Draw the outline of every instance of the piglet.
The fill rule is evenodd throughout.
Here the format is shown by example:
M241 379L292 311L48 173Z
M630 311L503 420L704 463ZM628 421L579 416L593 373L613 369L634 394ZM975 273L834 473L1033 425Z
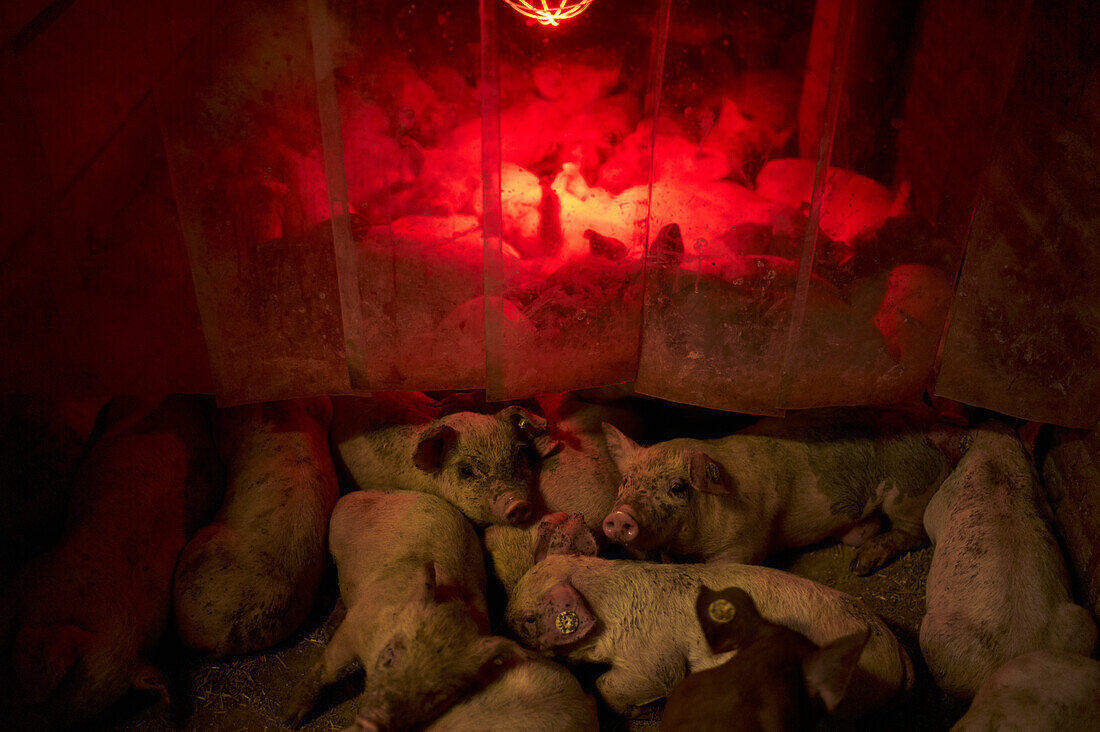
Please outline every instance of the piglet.
M1018 438L1008 426L990 420L969 432L969 448L929 503L923 521L935 547L926 585L926 611L919 633L920 647L936 682L952 696L973 697L990 673L1016 655L1039 649L1093 654L1098 632L1088 611L1072 602L1067 566L1052 529L1052 516L1034 468Z
M332 443L346 472L360 489L419 491L440 496L453 504L472 521L481 526L489 524L525 524L532 518L533 462L557 448L553 441L541 439L547 432L547 421L518 406L509 406L491 416L467 411L450 414L420 425L403 425L374 430L336 412L331 437Z
M513 641L501 637L480 635L466 605L447 598L446 589L438 584L434 564L428 562L407 603L398 610L379 654L366 669L366 690L352 730L356 732L407 732L415 729L442 730L524 730L539 729L584 732L597 729L595 703L568 671L551 661L526 652Z
M549 441L552 447L543 451L547 455L538 463L535 508L537 512L572 517L551 519L552 527L543 523L530 527L489 526L484 533L485 545L496 575L507 590L546 552L539 552L539 542L545 544L552 535L558 553L595 554L604 538L600 529L604 518L614 505L619 481L618 471L611 457L601 425L605 422L612 423L631 434L641 433L642 425L634 410L620 405L589 403L573 394L540 397L540 405L550 419L547 435L537 439Z
M490 555L494 572L507 594L511 594L516 584L526 571L547 556L559 554L589 556L596 556L600 548L596 537L586 525L582 514L568 514L564 512L554 512L545 515L534 525L528 528L497 526L487 527L483 535L485 550Z
M211 436L208 405L196 397L174 396L158 401L115 399L108 407L105 432L94 443L77 472L71 496L68 523L60 544L33 560L19 572L4 599L1 649L9 653L16 684L15 697L43 727L72 725L98 714L133 688L152 690L167 698L164 677L147 660L166 629L171 609L171 581L178 555L194 529L208 518L220 495L220 469Z
M769 568L731 563L679 565L573 556L549 556L526 573L517 584L508 604L504 618L523 644L544 653L560 655L572 663L610 664L610 668L596 680L596 689L613 710L631 717L641 706L665 697L686 675L725 663L731 654L712 652L696 617L696 600L702 585L739 587L751 595L768 621L789 627L820 646L869 629L870 635L853 676L851 688L838 707L838 714L851 717L887 702L899 689L911 686L913 675L911 660L884 623L856 599L818 583Z
M1100 729L1100 662L1080 654L1061 651L1039 650L1017 656L990 674L979 689L968 711L952 728L952 732L982 732L990 730L1001 732L1062 732Z
M322 688L361 667L366 668L368 693L372 686L372 671L381 655L395 653L404 638L417 638L416 643L442 648L452 634L488 632L488 618L485 597L485 572L478 538L471 524L451 504L435 496L414 492L355 491L339 499L332 513L329 528L329 548L337 566L340 594L347 612L320 659L302 680L286 718L293 727L304 721ZM497 643L484 642L470 658L447 668L456 674L440 704L454 702L466 686L497 653ZM403 699L414 699L408 706L427 711L430 686L405 689ZM418 594L410 597L409 587L419 588ZM445 707L430 710L438 715ZM437 603L433 599L454 599Z
M813 729L826 712L834 710L844 696L862 650L869 639L870 629L840 638L820 648L803 635L761 617L750 594L735 586L718 592L703 585L695 604L699 623L712 653L737 652L724 664L686 676L670 693L661 717L661 730L702 732L736 729L776 732Z
M640 446L612 426L604 426L610 451L623 476L614 510L606 516L602 528L608 538L638 550L661 549L681 560L717 560L755 563L780 550L809 545L834 536L859 547L852 568L858 574L870 574L902 553L924 546L928 540L921 522L926 504L949 470L945 456L923 438L924 421L918 415L870 409L805 411L785 418L767 418L736 434L712 440L674 439L647 447ZM890 529L879 534L882 515L890 519Z
M200 530L184 549L175 573L174 600L176 624L183 642L214 657L254 652L277 644L297 628L309 612L327 562L325 542L329 518L339 492L328 445L328 429L332 411L328 397L241 406L218 411L217 426L221 454L228 467L227 497L214 522Z

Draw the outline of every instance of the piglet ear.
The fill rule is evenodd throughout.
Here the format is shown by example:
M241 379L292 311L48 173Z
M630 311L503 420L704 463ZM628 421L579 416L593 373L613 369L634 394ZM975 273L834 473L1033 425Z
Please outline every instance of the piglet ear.
M761 620L751 596L740 588L732 587L719 591L702 586L696 604L697 616L707 642L713 653L720 653L740 648L755 632Z
M694 489L704 493L717 494L731 494L736 486L733 478L724 470L720 464L701 451L690 451L686 457L689 471L690 481Z
M414 463L420 470L430 473L437 473L442 469L445 459L457 442L458 432L448 425L441 423L433 423L424 430L414 452L413 459Z
M76 663L84 654L93 636L88 632L72 624L55 624L46 626L24 626L15 638L12 650L13 667L24 699L34 704L45 702L51 697Z
M956 465L969 449L972 443L972 437L969 431L952 425L939 424L927 432L924 437L926 443L939 450L952 466Z
M543 598L541 615L543 620L539 640L541 646L552 649L577 643L585 639L595 630L596 620L581 594L566 580L551 588Z
M821 700L829 712L834 711L844 697L861 654L870 637L870 628L866 628L862 631L838 639L816 650L803 659L802 664L805 688L808 695Z
M618 468L622 472L626 463L641 447L611 424L605 422L601 424L610 456Z
M561 442L550 435L549 421L542 417L536 415L521 407L511 406L500 411L499 416L509 422L520 439L531 444L540 458L545 458L561 449Z
M532 548L533 559L536 564L547 556L556 554L590 556L596 556L598 549L595 538L584 522L582 514L567 515L563 511L545 515L537 525L535 537Z

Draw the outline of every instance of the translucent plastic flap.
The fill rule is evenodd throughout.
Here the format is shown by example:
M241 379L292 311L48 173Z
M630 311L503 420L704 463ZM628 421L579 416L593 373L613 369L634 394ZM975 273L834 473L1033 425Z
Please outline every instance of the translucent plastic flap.
M273 3L236 3L223 7L224 16L195 41L156 92L179 209L220 402L233 403L346 391L350 388L343 337L308 17L304 0Z
M578 16L546 26L499 3L483 3L483 58L498 81L497 106L484 105L487 124L499 121L499 137L485 137L486 180L499 169L500 202L499 283L490 276L492 305L500 311L489 324L500 332L486 358L499 367L499 375L488 384L490 396L501 398L630 381L636 370L643 286L643 262L650 195L653 126L656 98L654 70L661 61L668 3L654 2L628 3L595 1Z

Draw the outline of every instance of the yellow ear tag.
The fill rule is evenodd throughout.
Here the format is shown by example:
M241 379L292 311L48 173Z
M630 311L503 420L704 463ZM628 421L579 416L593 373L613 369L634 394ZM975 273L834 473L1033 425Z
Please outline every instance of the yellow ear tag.
M714 621L720 623L727 623L732 620L735 614L735 607L728 600L722 599L718 599L711 603L708 608L708 616Z
M517 421L517 425L518 429L523 430L527 430L530 424L527 418L521 416Z
M580 620L578 614L571 610L564 610L557 615L555 621L557 630L563 635L569 635L575 633L579 628Z

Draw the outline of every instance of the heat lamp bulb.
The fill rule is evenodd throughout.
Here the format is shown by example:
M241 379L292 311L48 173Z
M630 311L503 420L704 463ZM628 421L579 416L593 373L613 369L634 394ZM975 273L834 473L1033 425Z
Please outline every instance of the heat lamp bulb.
M526 0L505 0L505 2L522 15L534 19L543 25L552 26L558 26L561 21L575 17L587 9L594 0L560 0L560 4L556 7L551 7L546 0L537 0L542 7L537 7Z

